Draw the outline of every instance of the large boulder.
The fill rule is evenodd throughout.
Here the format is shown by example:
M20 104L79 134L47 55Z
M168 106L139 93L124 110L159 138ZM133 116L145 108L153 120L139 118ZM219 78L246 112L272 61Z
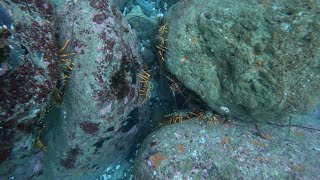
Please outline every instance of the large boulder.
M18 179L27 179L35 176L41 174L41 157L43 154L35 146L35 141L37 138L41 127L39 125L40 120L44 115L49 103L58 78L58 66L54 26L53 9L52 5L46 0L32 1L26 1L8 0L0 2L0 88L0 177L7 179L12 176Z
M137 180L162 179L320 179L320 174L319 170L320 166L319 154L320 156L320 134L319 111L304 117L296 116L292 119L292 127L286 126L281 127L275 124L261 124L260 128L263 136L257 136L257 130L252 123L236 122L227 123L221 116L215 116L210 113L203 113L204 116L199 116L192 118L184 116L182 123L176 122L176 124L167 125L152 133L145 139L141 146L137 157L135 163L133 178ZM308 119L309 125L305 124L304 119Z
M66 54L65 60L61 59L66 70L64 74L70 77L65 79L65 85L61 90L63 95L61 106L57 119L51 118L56 116L50 115L47 122L49 131L44 139L48 150L46 158L47 163L42 178L48 177L56 179L72 179L81 177L83 179L94 179L104 172L107 166L115 167L128 156L135 141L139 129L138 122L138 108L141 104L138 93L139 88L137 75L141 70L142 59L138 53L139 44L136 39L136 35L126 22L118 8L111 1L105 0L79 0L74 3L67 3L57 6L57 15L60 20L58 25L60 46L63 47L66 41L71 41L61 53L61 58Z
M279 120L293 113L300 113L309 110L315 103L319 102L320 89L320 18L319 14L320 6L320 1L293 1L289 0L273 1L250 0L238 1L228 0L224 1L216 0L182 0L171 8L166 17L166 23L168 23L168 47L165 64L169 71L177 77L185 86L198 94L207 104L213 110L222 114L227 114L243 118L250 118L258 121Z

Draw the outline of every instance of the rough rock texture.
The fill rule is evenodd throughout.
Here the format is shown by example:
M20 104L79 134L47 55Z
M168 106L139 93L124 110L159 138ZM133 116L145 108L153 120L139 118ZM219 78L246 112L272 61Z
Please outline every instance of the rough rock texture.
M157 19L153 18L150 18L145 15L140 7L141 6L134 6L133 8L125 17L127 21L130 25L132 29L134 29L137 33L138 38L140 42L141 49L141 53L143 60L145 64L150 65L154 63L156 59L156 55L153 51L153 46L155 42L155 38L157 30Z
M209 107L218 112L244 118L248 117L259 121L272 120L278 120L291 113L299 113L307 110L319 101L320 71L320 18L319 14L320 6L320 1L308 1L288 0L274 1L250 0L236 1L228 0L224 1L216 0L182 0L170 9L166 18L169 27L168 40L168 49L166 57L166 64L169 71L173 74L188 88L199 94Z
M134 179L138 180L161 179L320 179L320 174L319 170L320 166L319 154L320 156L320 134L319 111L303 117L296 116L292 121L292 125L290 129L286 126L280 127L279 125L261 124L261 130L264 134L265 139L256 135L256 130L253 124L241 122L233 123L223 123L222 119L217 116L218 121L213 121L212 114L207 113L201 121L195 119L191 120L185 120L182 124L178 123L166 126L150 134L143 143L139 151L135 166ZM297 125L305 122L306 119L310 124L304 126L315 128L316 129L307 129Z
M41 152L32 157L38 150L34 149L35 136L31 134L36 132L36 127L35 123L39 118L40 114L44 113L46 109L51 95L56 85L56 81L58 77L58 65L54 29L53 7L47 0L32 1L7 0L0 2L0 18L2 29L0 32L0 46L1 70L4 66L7 68L6 72L2 72L0 78L0 177L8 179L11 174L19 179L26 179L41 173L39 168Z
M134 6L134 8L126 15L126 19L130 25L132 29L138 29L141 31L137 31L137 34L139 38L139 40L144 41L153 41L157 31L157 20L155 19L150 18L145 15L140 7L141 6ZM153 44L153 42L150 43Z
M62 46L67 39L72 39L70 43L63 53L77 52L69 59L75 64L70 72L62 102L60 115L49 129L54 129L46 136L48 149L46 170L43 175L51 178L72 179L79 177L83 179L94 179L105 170L106 165L111 166L115 165L126 158L134 144L138 128L137 110L132 111L139 106L137 74L140 69L141 58L137 51L136 35L124 20L117 6L113 5L111 1L103 0L78 0L75 4L69 3L64 4L56 10L59 18L59 39Z

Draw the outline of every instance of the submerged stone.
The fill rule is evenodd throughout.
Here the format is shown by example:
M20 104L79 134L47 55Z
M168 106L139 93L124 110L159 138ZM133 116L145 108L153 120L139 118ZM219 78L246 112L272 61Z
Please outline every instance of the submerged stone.
M168 47L165 63L170 72L176 76L185 86L198 94L207 104L210 108L219 113L244 118L249 118L259 121L279 121L283 118L293 114L307 111L319 102L320 93L319 89L320 85L320 35L320 19L318 14L320 7L320 1L309 1L305 2L284 0L280 1L259 1L255 0L235 1L229 0L225 1L213 0L182 0L171 8L165 18L169 28L168 37Z
M41 178L50 177L56 179L73 179L77 177L84 179L94 179L104 172L107 166L116 166L128 156L139 132L139 115L132 115L134 110L140 106L138 92L139 88L136 75L141 71L142 59L138 52L139 45L134 32L125 21L117 6L111 1L79 0L74 3L67 2L63 5L57 6L58 18L64 23L58 24L60 47L64 45L66 41L70 39L70 44L64 49L63 54L75 53L67 59L73 63L72 70L68 70L65 89L64 88L61 106L56 115L50 117L58 117L52 121L48 116L48 127L53 130L48 132L45 139L49 142L48 147L48 154L45 158L46 162L45 169Z
M275 124L260 124L260 129L262 136L257 135L257 130L252 123L240 122L229 122L221 121L221 117L215 116L218 120L214 121L212 114L208 112L201 118L193 118L190 120L184 117L183 123L178 123L165 126L152 133L145 139L140 148L135 163L133 179L139 180L160 179L292 179L296 178L301 179L318 179L320 175L318 171L320 167L320 161L318 157L320 154L319 144L320 133L319 129L312 129L320 125L319 121L315 118L316 114L309 114L304 117L300 116L292 118L292 127L286 126L281 127ZM308 125L304 122L304 118L308 118Z

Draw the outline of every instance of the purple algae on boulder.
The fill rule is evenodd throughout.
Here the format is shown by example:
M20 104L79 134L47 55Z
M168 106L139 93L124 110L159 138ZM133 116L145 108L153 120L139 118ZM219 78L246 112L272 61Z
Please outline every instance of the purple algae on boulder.
M40 163L41 155L38 149L34 148L35 137L32 133L36 122L42 114L46 111L50 97L56 85L58 74L57 48L54 35L55 31L54 27L53 8L49 1L45 0L33 1L26 1L9 0L0 2L1 24L2 28L0 37L1 59L5 61L2 62L1 69L6 68L6 72L1 73L0 82L0 135L0 170L0 176L5 177L16 176L14 177L24 179L40 174L41 168L34 168ZM6 30L8 37L2 35Z
M139 107L138 85L136 75L140 71L142 60L138 52L138 45L135 33L126 22L118 8L111 1L79 0L75 3L60 4L57 9L58 17L62 23L58 24L60 45L63 45L66 40L70 39L69 51L77 53L70 59L74 64L67 83L62 101L60 113L57 123L52 125L53 131L52 136L49 136L48 154L54 155L46 157L47 161L55 162L46 166L47 171L44 172L44 176L54 172L54 178L72 178L78 176L87 179L95 178L103 172L106 164L112 165L118 163L127 157L135 141L138 131L138 121L133 120L128 117L131 111Z

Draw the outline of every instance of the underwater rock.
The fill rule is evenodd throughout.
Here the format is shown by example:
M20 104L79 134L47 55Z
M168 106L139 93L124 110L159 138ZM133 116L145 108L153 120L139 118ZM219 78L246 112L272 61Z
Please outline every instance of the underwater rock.
M141 7L145 15L149 17L151 16L154 10L155 6L156 3L152 3L148 1L144 0L136 0L135 3L136 4L140 7Z
M33 162L41 163L41 153L35 146L36 134L38 134L38 125L39 119L45 112L52 93L55 88L58 77L58 65L55 38L54 34L55 32L54 26L53 9L51 5L47 0L31 1L6 0L0 2L0 75L0 170L0 178L9 179L12 175L16 179L29 179L41 173L41 168L33 168L37 165Z
M153 46L155 42L155 38L157 30L157 19L147 17L143 12L140 6L134 6L133 8L125 17L131 28L136 31L139 41L140 39L141 45L141 54L145 64L146 64L150 65L155 62L156 58L155 54L153 51Z
M139 40L144 41L150 41L151 44L155 43L154 42L154 38L156 34L157 30L157 20L147 17L143 12L140 7L141 6L134 6L134 8L126 15L126 19L130 25L132 29L139 30L141 31L136 31L138 36ZM143 32L142 30L143 28Z
M116 4L120 9L124 9L125 6L129 6L130 10L132 5L133 5L133 0L117 0L113 2L115 6Z
M47 126L50 131L46 136L47 147L48 151L47 162L52 162L47 164L42 178L48 176L55 179L73 179L77 177L84 179L94 179L104 172L106 166L115 166L127 157L135 141L138 130L138 122L137 115L132 115L133 110L140 106L138 92L139 88L136 75L141 69L142 58L138 52L139 46L134 32L125 21L117 6L108 0L96 1L78 0L74 4L70 2L59 6L57 10L60 21L58 25L60 46L63 47L66 41L71 40L62 53L70 56L66 61L72 67L67 76L62 99L60 114L56 121Z
M204 113L203 118L193 118L191 121L184 117L182 122L165 126L152 133L145 139L140 148L135 162L134 171L134 179L138 180L161 179L296 179L319 179L320 175L319 171L320 165L319 154L320 156L320 143L318 140L320 137L320 130L304 128L301 126L283 127L273 124L261 124L261 131L263 131L263 136L257 136L257 131L252 123L238 122L225 122L220 116L212 116L212 113ZM320 125L320 121L309 114L310 119L309 123L310 127L315 127ZM292 119L292 125L299 124L304 122L304 118L300 117L296 117ZM212 118L216 117L217 121Z
M243 118L249 118L259 121L273 120L277 121L293 113L300 113L308 110L319 102L320 89L320 18L319 14L320 8L320 1L309 1L305 2L285 0L279 1L261 1L257 0L235 1L229 0L225 1L213 0L182 0L172 7L165 18L168 25L168 47L165 63L170 72L176 76L185 86L198 94L207 104L213 110L222 114L227 114Z
M141 50L141 53L144 63L148 64L149 65L150 65L155 62L156 56L154 52L150 49L146 48L144 48L142 52Z

